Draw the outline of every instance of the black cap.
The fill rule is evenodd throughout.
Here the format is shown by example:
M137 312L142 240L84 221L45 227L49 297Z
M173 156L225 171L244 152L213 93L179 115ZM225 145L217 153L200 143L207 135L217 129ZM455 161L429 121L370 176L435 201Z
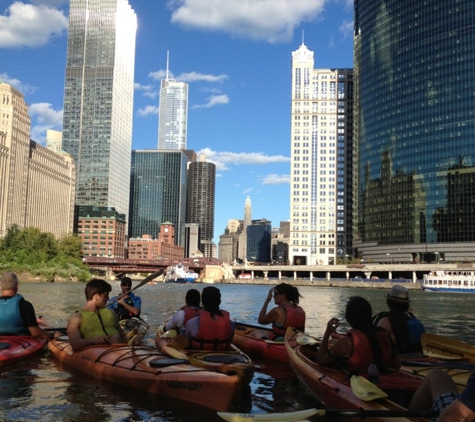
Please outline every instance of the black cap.
M121 277L121 282L120 284L121 286L127 284L132 284L132 281L130 277L123 277L122 279Z

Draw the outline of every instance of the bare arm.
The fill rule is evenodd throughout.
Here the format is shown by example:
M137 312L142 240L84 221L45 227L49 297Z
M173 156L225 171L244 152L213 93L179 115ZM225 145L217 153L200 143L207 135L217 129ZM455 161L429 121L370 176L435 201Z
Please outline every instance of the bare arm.
M38 326L31 326L33 327L28 327L28 329L31 335L38 338L45 339L49 339L49 340L60 337L61 333L57 331L51 332L47 332L40 327Z
M333 318L327 323L327 327L321 342L316 361L317 363L323 366L329 366L333 364L337 358L348 358L351 353L352 344L350 337L344 336L335 343L331 349L331 356L328 352L329 348L329 341L331 336L337 329L339 325L339 319Z
M386 330L390 335L393 342L396 342L396 340L390 321L388 317L384 317L378 322L377 326L382 328Z
M453 403L442 411L438 419L438 422L469 422L475 420L475 413L457 399Z

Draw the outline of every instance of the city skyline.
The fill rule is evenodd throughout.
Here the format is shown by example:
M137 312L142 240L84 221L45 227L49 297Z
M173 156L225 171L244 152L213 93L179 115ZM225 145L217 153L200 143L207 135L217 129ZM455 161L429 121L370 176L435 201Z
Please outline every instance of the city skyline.
M214 22L209 21L214 3L202 1L174 3L129 0L137 15L138 23L136 50L133 149L155 149L158 130L158 97L161 81L165 76L166 52L170 51L170 72L174 78L189 84L188 148L206 154L208 161L216 164L216 198L214 242L224 230L229 219L242 217L242 204L247 196L251 196L254 218L267 218L277 228L281 220L289 220L290 124L290 97L291 55L305 39L305 44L315 52L315 67L352 67L353 49L352 26L353 14L351 1L285 1L274 7L272 19L262 19L269 14L265 2L242 0L228 0L226 8L213 10L218 19ZM61 130L66 54L68 3L61 0L36 0L19 2L8 1L0 13L0 78L23 92L32 118L32 139L43 144L46 129ZM243 2L249 6L251 13L242 16Z

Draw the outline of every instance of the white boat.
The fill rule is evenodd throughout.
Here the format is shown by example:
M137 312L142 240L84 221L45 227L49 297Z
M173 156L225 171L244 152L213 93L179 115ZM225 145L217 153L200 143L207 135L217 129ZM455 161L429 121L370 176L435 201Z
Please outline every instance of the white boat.
M167 268L165 278L165 282L184 283L189 283L194 282L198 279L198 274L192 271L182 263L180 263L175 266L171 266Z
M421 284L423 290L439 292L475 293L475 271L461 270L455 270L453 271L434 271L424 275Z

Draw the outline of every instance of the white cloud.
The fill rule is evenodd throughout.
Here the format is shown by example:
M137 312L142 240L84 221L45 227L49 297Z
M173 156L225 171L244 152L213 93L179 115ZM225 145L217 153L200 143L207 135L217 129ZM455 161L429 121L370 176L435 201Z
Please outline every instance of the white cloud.
M229 97L226 95L214 95L210 97L209 97L207 103L200 105L196 105L192 107L193 109L202 108L210 108L216 105L223 104L228 104L229 102Z
M29 115L32 117L31 138L35 141L41 144L45 145L46 130L49 129L61 130L63 121L63 110L59 110L57 111L53 109L51 104L47 103L34 103L29 106Z
M18 79L9 77L7 73L4 73L0 74L0 82L2 82L6 83L10 85L19 91L25 96L29 94L31 94L35 92L37 88L28 85L23 83L19 80Z
M209 148L204 148L197 152L197 154L204 154L209 162L215 163L217 170L220 171L228 170L230 165L264 165L278 163L288 162L291 160L287 157L280 155L269 156L261 152L253 153L238 153L225 151L223 152L214 151Z
M340 25L339 30L343 35L352 37L353 35L354 28L354 24L353 20L347 21L349 20L344 20L342 24Z
M144 96L151 98L157 98L158 96L158 88L154 85L142 85L138 83L134 83L134 88L136 91L140 91L142 92Z
M269 42L291 41L294 29L299 26L302 21L314 21L317 15L321 13L327 0L185 0L169 0L168 6L172 11L172 22L186 27L209 30L222 31L245 38L256 39L263 39Z
M229 77L224 74L218 75L204 74L193 71L191 72L186 72L176 76L172 72L168 71L168 77L171 79L175 79L178 81L189 83L198 82L200 81L212 83L219 83L223 81ZM155 80L159 81L166 78L166 70L161 69L154 72L149 72L149 77Z
M48 43L53 36L61 36L66 30L68 26L68 18L64 15L62 11L41 5L35 5L19 2L15 2L6 9L6 15L0 15L0 47L36 47L44 45ZM50 0L49 4L55 3Z
M32 3L40 5L52 6L53 7L63 5L65 5L69 3L69 0L31 0Z
M159 107L157 106L147 106L144 108L142 108L137 111L137 115L141 117L145 117L151 115L158 115L159 111Z
M161 80L166 78L166 70L161 69L159 70L154 72L150 72L148 76L154 80L160 81ZM173 76L172 72L169 71L168 73L168 77L171 78L173 78Z
M261 183L264 185L272 185L289 184L290 182L290 177L291 176L287 175L270 174L263 177L262 176Z

